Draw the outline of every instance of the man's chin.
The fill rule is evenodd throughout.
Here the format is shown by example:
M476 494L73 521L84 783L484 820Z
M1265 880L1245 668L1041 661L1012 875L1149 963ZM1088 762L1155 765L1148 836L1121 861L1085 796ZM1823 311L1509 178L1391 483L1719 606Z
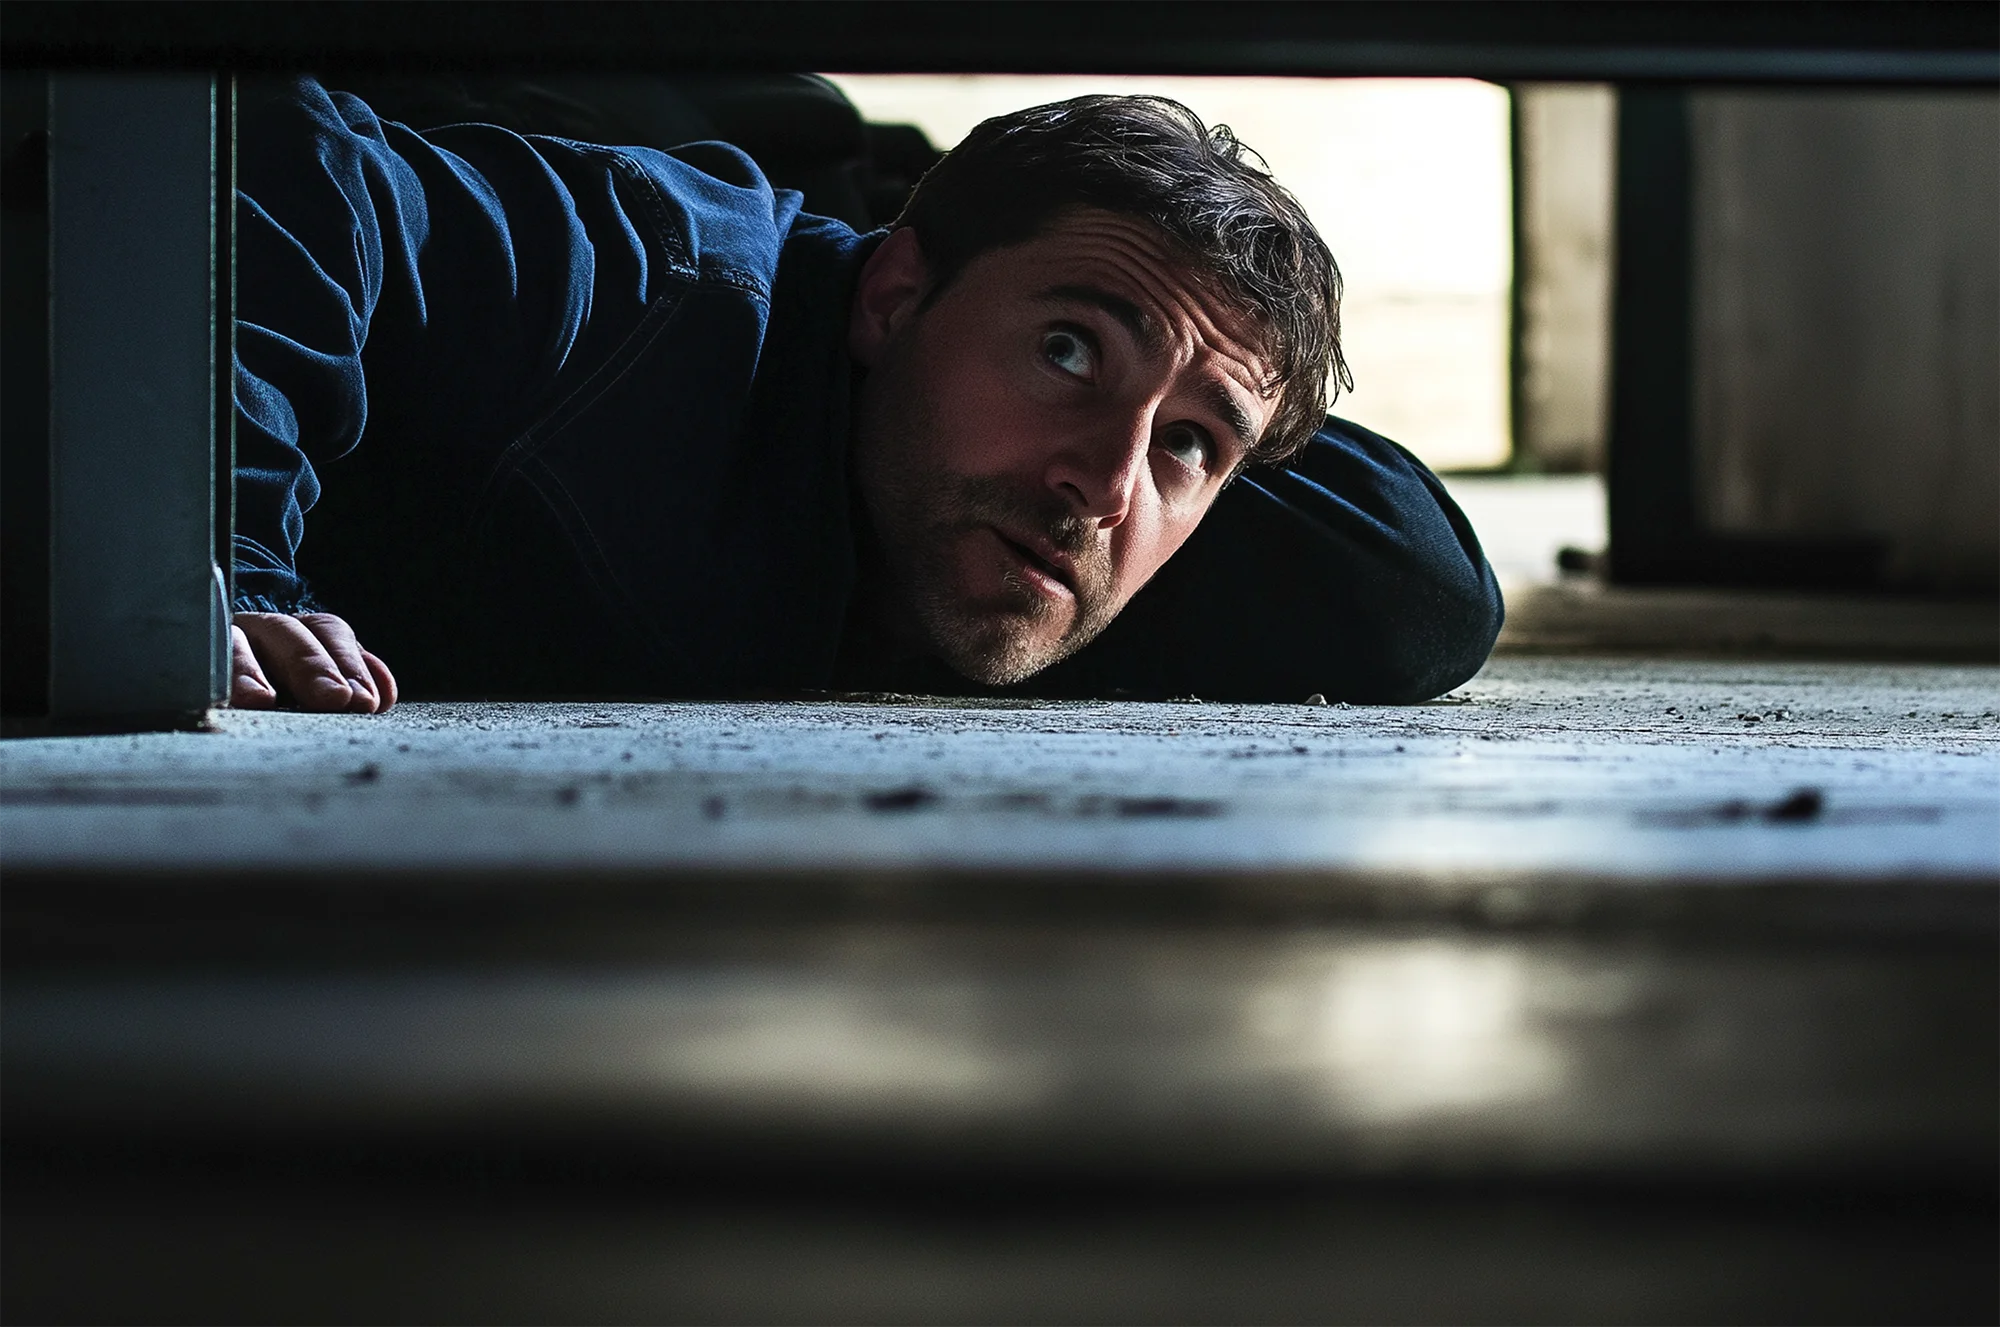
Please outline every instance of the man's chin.
M1051 658L1009 659L979 658L948 658L943 661L953 672L972 682L989 687L1005 687L1024 682L1046 668L1055 661Z
M1000 687L1021 682L1041 671L1060 657L1058 653L1009 638L986 642L969 641L961 637L933 642L936 656L955 673L982 685Z
M1067 635L1051 640L1029 628L1040 623L1001 613L928 625L933 655L956 673L981 685L1001 687L1020 683L1076 652L1096 631L1077 638Z

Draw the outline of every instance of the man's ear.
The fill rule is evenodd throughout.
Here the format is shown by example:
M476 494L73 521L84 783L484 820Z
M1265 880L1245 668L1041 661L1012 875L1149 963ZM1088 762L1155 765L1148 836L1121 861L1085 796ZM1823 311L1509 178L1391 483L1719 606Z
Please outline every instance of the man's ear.
M869 257L859 275L850 314L850 355L863 368L875 368L891 338L919 309L930 288L929 268L913 229L907 226L892 231Z

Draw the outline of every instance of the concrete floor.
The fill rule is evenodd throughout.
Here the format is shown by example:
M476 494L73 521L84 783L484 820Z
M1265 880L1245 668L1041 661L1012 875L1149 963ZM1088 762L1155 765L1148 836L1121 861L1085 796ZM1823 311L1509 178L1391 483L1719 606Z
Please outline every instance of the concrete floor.
M1447 879L1574 875L1628 880L1923 879L1991 881L2000 875L2000 676L1995 668L1501 658L1463 689L1428 705L1392 708L832 699L794 703L656 704L406 704L379 718L219 711L213 732L54 738L0 743L0 837L9 869L107 867L989 868L1397 873Z
M414 704L375 718L221 712L212 731L0 741L0 863L5 865L6 1316L23 1320L596 1320L1983 1321L1993 1314L2000 670L1982 667L1512 657L1432 705L1393 708L827 698L782 704Z
M1566 548L1598 556L1608 543L1604 483L1598 475L1449 475L1445 484L1474 526L1505 594L1508 614L1496 650L1506 654L1617 654L1652 657L1910 661L1985 664L2000 662L2000 604L1992 595L1928 598L1906 594L1802 593L1787 590L1612 585L1596 575L1559 571L1557 553Z

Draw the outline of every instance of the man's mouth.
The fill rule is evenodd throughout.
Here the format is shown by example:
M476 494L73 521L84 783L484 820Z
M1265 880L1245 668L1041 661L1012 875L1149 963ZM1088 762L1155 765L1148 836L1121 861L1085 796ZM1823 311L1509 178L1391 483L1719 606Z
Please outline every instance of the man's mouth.
M1066 554L1041 541L1027 541L993 527L996 537L1021 564L1024 577L1032 582L1039 582L1033 586L1044 594L1055 595L1059 593L1073 599L1077 598L1074 565Z

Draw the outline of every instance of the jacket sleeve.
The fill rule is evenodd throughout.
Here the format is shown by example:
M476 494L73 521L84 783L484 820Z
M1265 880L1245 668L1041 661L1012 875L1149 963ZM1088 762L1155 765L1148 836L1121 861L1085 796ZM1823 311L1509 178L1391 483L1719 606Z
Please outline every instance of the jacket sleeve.
M317 607L297 564L308 512L320 496L322 472L388 415L402 438L430 435L441 450L494 435L557 371L587 312L594 258L568 191L526 139L485 129L463 156L449 149L449 132L428 139L377 119L360 101L307 80L246 88L239 139L240 187L237 200L236 524L234 550L237 609L295 612Z
M1438 479L1403 448L1367 430L1332 417L1298 457L1283 469L1246 472L1223 492L1200 528L1097 641L1038 681L1042 694L1195 695L1205 699L1298 702L1315 693L1355 703L1408 703L1431 698L1461 684L1482 666L1502 626L1503 600L1475 534Z

